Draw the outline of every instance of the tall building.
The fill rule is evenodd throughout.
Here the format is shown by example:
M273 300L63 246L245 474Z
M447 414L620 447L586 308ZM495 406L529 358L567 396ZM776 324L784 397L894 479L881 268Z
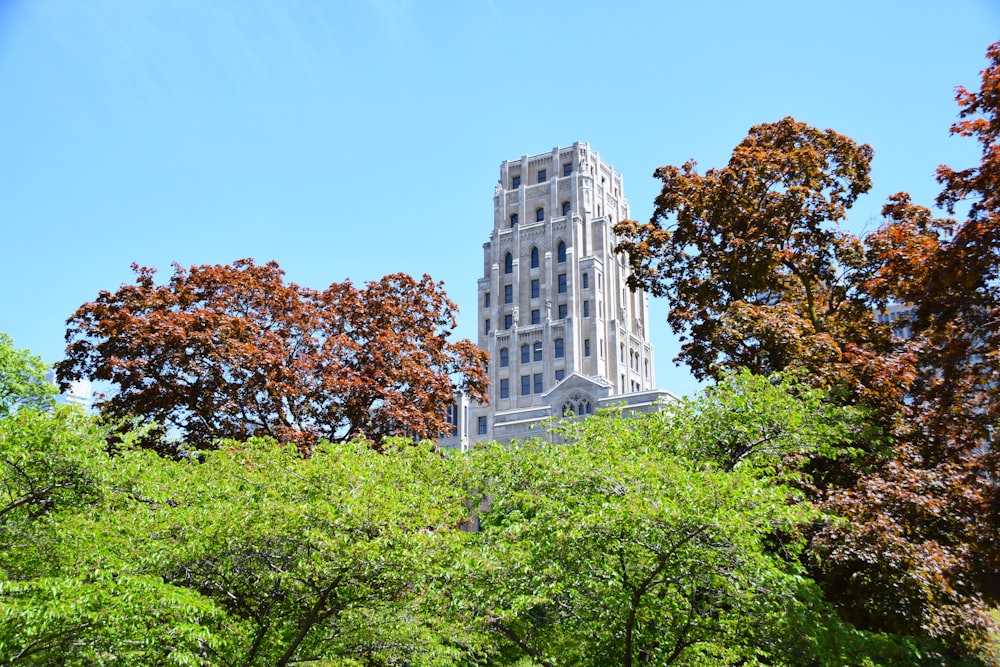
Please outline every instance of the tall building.
M483 275L478 282L478 345L489 353L490 401L488 407L459 400L448 416L455 428L452 436L441 441L442 447L463 448L478 441L508 442L515 438L544 435L538 423L552 416L592 414L599 407L620 403L633 410L651 410L661 401L676 398L668 392L655 389L654 355L649 336L648 296L642 291L632 292L627 285L629 270L624 257L615 254L614 224L630 216L621 176L587 144L577 142L571 146L502 163L493 201L494 219L489 239L484 245Z

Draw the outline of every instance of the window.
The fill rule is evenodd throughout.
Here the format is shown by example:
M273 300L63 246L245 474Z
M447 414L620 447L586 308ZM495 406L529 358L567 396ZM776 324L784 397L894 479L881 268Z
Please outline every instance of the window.
M500 363L500 367L509 367L509 349L505 347L500 349L499 353Z
M543 357L543 347L541 342L535 342L533 345L533 360L537 362L542 361Z
M563 216L567 216L570 214L570 210L571 206L569 201L563 201L561 207L561 213Z
M536 222L540 222L544 221L544 208L539 207L541 208L536 209Z
M519 175L517 176L513 176L512 179L512 188L519 188L521 183L521 180Z
M538 171L538 183L542 183L546 182L547 177L547 173L545 169L543 169Z
M558 307L558 319L566 319L568 312L568 308L567 304L560 304Z
M645 360L644 361L644 375L649 378L649 360L647 359Z
M540 324L540 310L534 308L531 312L531 324Z
M554 339L554 358L562 358L565 356L565 352L564 339L560 338Z
M620 344L620 361L623 362L625 361L625 349L624 344Z
M563 165L563 176L569 176L571 175L573 170L571 165L573 164L569 163Z
M504 286L504 303L508 304L512 303L513 299L513 286L508 284Z
M558 282L558 293L567 293L567 274L559 274L557 278Z
M511 329L513 321L511 313L504 316L504 329L507 330Z
M530 268L539 268L540 263L539 252L538 247L532 247L530 255Z
M590 302L590 300L583 301L583 309L582 313L583 317L589 317L590 315Z
M519 221L519 217L517 213L515 213L510 216L510 226L511 228L515 227L518 223Z
M555 371L555 379L558 383L559 382L563 380L565 376L565 371L561 369Z
M587 357L591 356L590 347L590 339L585 339L584 342L584 356Z
M566 246L564 242L560 241L557 247L557 260L560 264L566 262Z
M531 294L531 298L535 299L539 298L540 292L540 282L537 278L533 280L532 279L530 284Z
M485 318L484 325L485 333L488 334L491 332L491 321L488 317L486 320Z
M512 254L508 252L505 256L504 261L504 274L511 274L513 269L513 259Z
M521 363L526 364L530 362L530 349L529 345L525 344L520 347Z
M485 293L484 296L484 307L488 309L491 305L491 293Z
M581 277L582 279L582 288L584 289L588 289L589 287L589 275L587 272L583 272Z
M509 379L505 378L500 380L500 399L508 399L510 395L510 383Z
M536 374L533 376L534 382L534 393L538 394L542 393L543 389L543 374Z
M478 435L487 435L487 417L481 415L478 419Z
M531 392L531 377L528 375L522 375L521 378L521 390L520 394L523 396L528 396Z

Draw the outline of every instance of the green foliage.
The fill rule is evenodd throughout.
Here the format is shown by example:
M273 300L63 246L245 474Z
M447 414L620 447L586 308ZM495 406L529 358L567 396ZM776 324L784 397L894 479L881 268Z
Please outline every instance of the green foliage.
M50 406L57 390L54 384L44 381L48 368L40 357L32 355L27 351L15 349L12 337L0 331L0 418L6 417L20 406L28 406L37 408Z
M505 647L496 660L511 663L526 656L541 665L670 664L699 665L738 664L832 665L858 664L912 664L923 647L856 631L842 624L815 585L807 579L797 559L804 545L803 528L821 516L789 483L799 477L783 472L804 456L840 455L860 417L855 410L828 406L822 394L782 377L769 380L744 373L729 377L701 397L656 414L636 416L605 411L594 418L568 424L561 432L567 444L557 445L539 441L479 448L465 461L470 488L479 489L480 511L475 558L469 563L468 592L457 602Z

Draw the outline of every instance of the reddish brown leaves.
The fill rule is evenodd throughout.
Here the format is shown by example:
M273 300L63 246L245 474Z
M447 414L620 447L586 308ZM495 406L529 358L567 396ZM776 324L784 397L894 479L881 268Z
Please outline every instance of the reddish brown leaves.
M243 438L264 434L308 448L319 437L340 440L363 436L377 440L386 435L433 437L446 431L445 408L453 396L453 379L475 398L485 398L485 355L470 342L448 343L456 307L428 275L418 281L404 274L393 274L358 290L349 281L320 292L284 282L283 273L274 261L259 267L250 259L223 266L176 267L167 285L155 285L152 269L134 266L138 279L114 293L103 291L95 302L85 304L68 320L67 357L58 367L64 382L81 376L111 382L119 389L100 405L103 414L116 418L138 417L144 422L156 422L197 448L211 447L218 438Z

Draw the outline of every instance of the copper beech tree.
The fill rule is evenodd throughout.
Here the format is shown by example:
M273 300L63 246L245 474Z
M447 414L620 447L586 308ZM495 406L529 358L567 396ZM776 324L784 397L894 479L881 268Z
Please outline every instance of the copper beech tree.
M57 367L63 383L82 377L109 382L116 388L97 404L104 416L153 423L195 448L211 448L219 438L243 439L264 435L307 448L320 438L342 441L361 436L377 441L386 436L435 437L447 431L446 410L456 388L484 401L486 396L485 354L469 341L449 342L456 306L427 274L420 281L399 272L357 288L349 280L318 291L287 282L275 261L260 266L245 258L230 265L174 266L174 274L165 285L154 282L155 269L132 265L137 279L114 292L102 291L94 302L83 304L68 320L66 357Z
M668 299L670 326L685 338L680 356L700 378L717 378L727 369L744 366L760 374L798 368L809 383L827 389L835 401L868 409L871 429L850 443L858 458L815 464L811 499L825 510L844 519L816 527L806 557L810 570L845 619L863 629L938 638L962 654L981 647L995 627L988 608L1000 598L1000 469L995 437L1000 417L1000 57L1000 45L992 45L979 92L958 89L961 119L951 131L978 139L983 145L981 166L958 171L942 166L937 175L945 189L938 201L953 213L964 203L970 204L966 221L936 218L901 192L884 207L885 223L863 239L838 227L855 198L869 189L870 149L830 130L821 131L789 118L752 128L725 167L698 174L694 162L655 171L663 186L650 222L623 221L616 227L633 271L632 282ZM909 341L898 337L873 314L889 302L913 303Z

